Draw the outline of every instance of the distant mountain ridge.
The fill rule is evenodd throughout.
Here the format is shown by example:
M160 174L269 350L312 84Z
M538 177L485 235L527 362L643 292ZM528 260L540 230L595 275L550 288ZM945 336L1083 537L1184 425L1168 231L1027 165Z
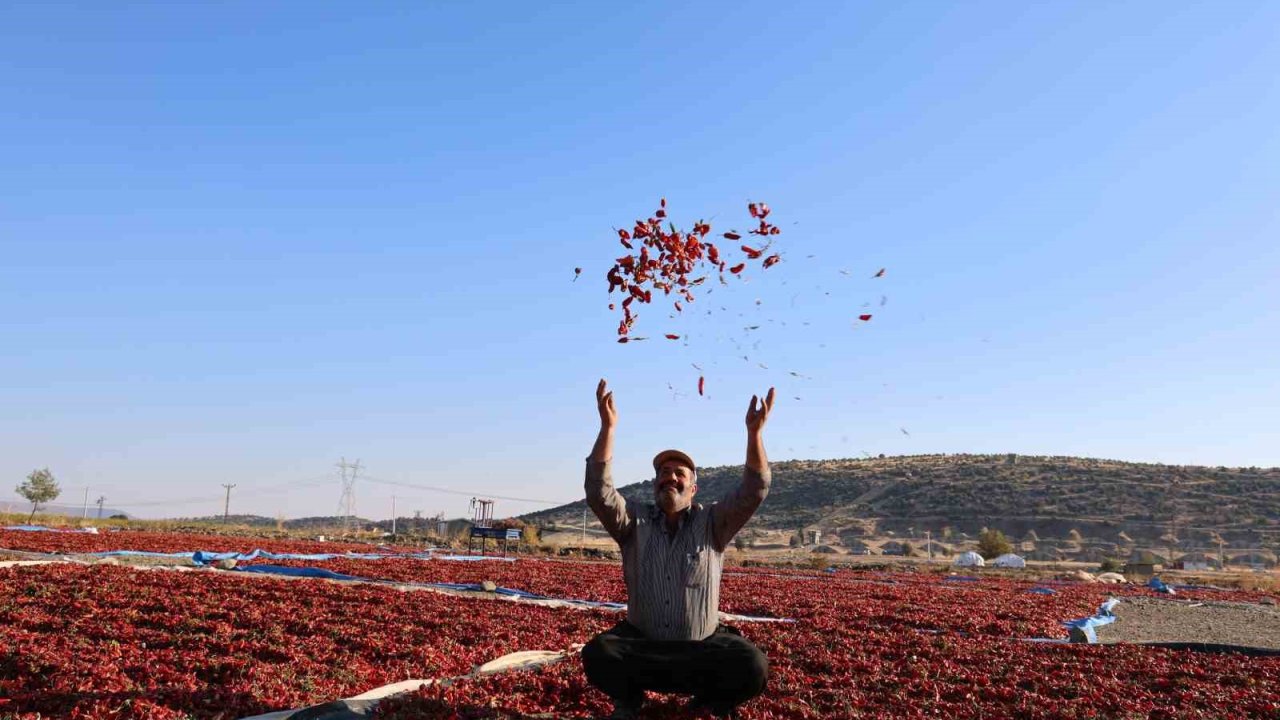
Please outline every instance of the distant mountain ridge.
M115 508L104 506L100 515L97 504L89 504L86 516L83 504L79 505L60 503L41 504L38 514L61 515L76 518L85 516L90 520L100 518L108 518L114 515L127 515L126 511ZM10 500L0 500L0 512L5 512L17 514L31 512L31 502L18 498Z
M1165 465L1060 456L984 455L963 454L773 462L773 483L769 497L748 526L748 530L819 530L824 537L852 539L857 537L931 534L933 538L972 536L984 528L997 528L1015 539L1033 536L1045 541L1060 537L1065 544L1089 538L1114 544L1120 542L1208 547L1217 542L1239 546L1280 544L1280 468L1238 468ZM742 466L700 468L698 499L707 504L725 495L741 478ZM580 523L585 503L581 501L521 517L532 523ZM646 500L652 498L652 479L618 488L625 497Z

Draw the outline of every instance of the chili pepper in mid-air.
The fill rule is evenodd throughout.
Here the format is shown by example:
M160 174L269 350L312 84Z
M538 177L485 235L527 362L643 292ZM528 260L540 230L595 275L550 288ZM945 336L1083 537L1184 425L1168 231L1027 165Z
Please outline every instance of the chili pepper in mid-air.
M767 269L781 260L780 255L775 254L766 258L763 263L762 268Z
M886 271L885 267L881 269L871 277L875 278L879 278L884 276Z
M700 396L704 396L705 377L700 376L698 382L698 392Z
M711 274L705 270L708 263L716 268L721 284L727 284L725 274L739 275L746 267L746 262L731 265L723 258L715 244L705 240L711 233L711 224L699 219L690 231L683 231L667 220L668 212L666 201L662 197L658 209L649 217L636 220L632 229L615 229L620 243L632 252L617 259L607 276L609 291L620 290L625 298L640 303L650 304L655 290L667 296L674 291L681 297L674 305L676 312L683 312L683 305L696 301L692 288L702 285ZM759 226L750 233L763 236L780 234L780 230L766 220L771 211L766 203L751 202L747 208ZM770 242L758 249L742 245L747 260L756 260L767 255ZM625 316L619 334L625 336L637 317L629 313L629 301L622 306ZM742 234L733 230L721 233L727 240L741 240ZM765 258L765 268L780 262L780 256ZM575 268L575 280L582 270Z
M858 316L860 320L865 322L870 320L871 318L872 320L872 315L870 314L862 314Z
M668 339L673 340L679 340L681 336L677 334L667 334L664 336Z

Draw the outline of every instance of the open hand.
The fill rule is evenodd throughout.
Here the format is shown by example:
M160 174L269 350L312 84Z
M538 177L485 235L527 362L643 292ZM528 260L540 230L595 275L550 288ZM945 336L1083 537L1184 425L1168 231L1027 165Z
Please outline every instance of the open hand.
M607 391L607 383L605 379L601 379L597 387L596 394L598 409L600 416L602 429L611 429L615 427L617 423L617 412L614 403L612 391Z
M763 430L773 406L775 394L774 388L770 388L765 398L762 402L757 395L753 395L746 416L746 424L749 433L758 433Z

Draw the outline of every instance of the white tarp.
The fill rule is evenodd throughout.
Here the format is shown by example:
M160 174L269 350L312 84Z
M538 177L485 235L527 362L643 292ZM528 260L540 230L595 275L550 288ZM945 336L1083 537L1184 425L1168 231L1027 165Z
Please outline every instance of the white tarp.
M993 562L994 567L1009 568L1024 568L1026 565L1024 558L1013 553L1007 553L996 558Z
M968 567L981 567L985 566L985 561L977 552L969 551L958 556L954 562L955 566Z

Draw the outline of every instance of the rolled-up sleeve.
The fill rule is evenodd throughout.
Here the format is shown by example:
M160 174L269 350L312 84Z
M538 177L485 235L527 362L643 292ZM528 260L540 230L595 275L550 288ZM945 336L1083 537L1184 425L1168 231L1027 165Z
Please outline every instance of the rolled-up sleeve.
M585 480L586 499L589 506L600 521L605 529L615 541L622 545L630 535L634 523L628 512L625 500L613 485L610 462L595 462L588 460L586 465Z
M771 482L771 472L767 467L762 473L750 468L744 468L743 481L722 500L712 506L712 532L717 549L723 551L735 535L748 521L767 496Z

